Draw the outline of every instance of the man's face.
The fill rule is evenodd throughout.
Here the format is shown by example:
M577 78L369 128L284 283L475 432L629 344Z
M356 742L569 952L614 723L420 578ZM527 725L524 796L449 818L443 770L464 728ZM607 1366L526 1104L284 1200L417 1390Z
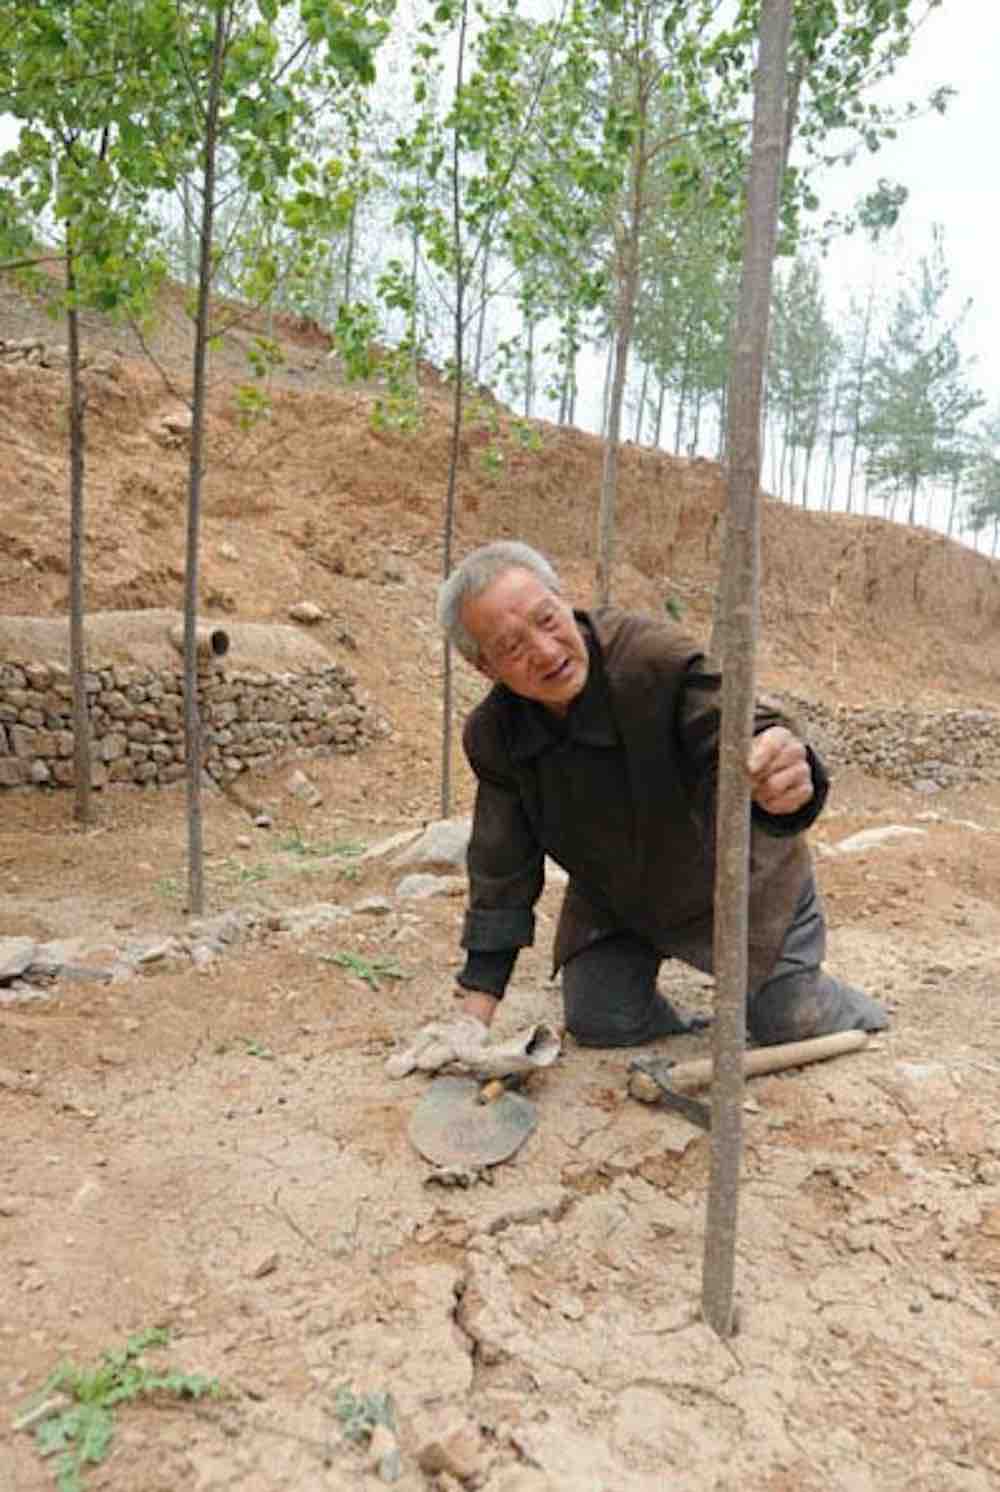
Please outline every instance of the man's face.
M462 622L480 646L480 671L525 698L539 702L554 713L562 716L586 684L589 662L586 644L569 606L530 571L512 568L499 576L482 592L462 605Z

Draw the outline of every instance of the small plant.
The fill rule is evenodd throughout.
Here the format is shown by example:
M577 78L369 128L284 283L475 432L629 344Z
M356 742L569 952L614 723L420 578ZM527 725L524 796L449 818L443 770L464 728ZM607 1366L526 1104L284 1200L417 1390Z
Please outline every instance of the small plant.
M299 829L295 829L291 834L279 841L279 849L306 858L356 858L364 852L365 847L364 843L355 841L325 842L314 843L306 840Z
M375 991L381 991L380 978L403 980L409 977L399 966L397 962L390 958L368 959L346 951L334 954L320 954L320 961L333 963L348 970L364 981Z
M389 1392L378 1392L356 1395L347 1386L341 1386L337 1391L334 1408L336 1416L343 1426L345 1437L356 1442L364 1442L370 1438L376 1426L380 1424L391 1430L395 1431L394 1406Z
M242 1039L247 1055L255 1057L264 1060L274 1060L274 1053L262 1043L254 1038L243 1037Z
M169 1335L166 1330L155 1328L131 1336L122 1348L104 1352L96 1365L85 1369L70 1362L61 1363L34 1397L34 1402L14 1423L14 1429L33 1429L41 1457L58 1456L55 1468L58 1492L82 1492L85 1467L103 1462L114 1434L114 1408L143 1396L163 1394L181 1398L217 1397L222 1392L217 1381L200 1374L160 1373L145 1366L141 1354L150 1347L166 1345Z
M483 449L481 460L485 471L490 475L495 476L503 469L505 462L504 454L498 445L492 443Z
M511 431L522 448L535 452L542 450L542 439L541 434L537 428L526 420L516 418L511 421Z
M273 873L267 865L246 866L235 862L227 866L227 869L231 869L237 881L241 883L254 883L269 879Z
M666 598L664 602L664 608L668 615L675 621L680 621L683 614L683 603L676 597L672 595Z

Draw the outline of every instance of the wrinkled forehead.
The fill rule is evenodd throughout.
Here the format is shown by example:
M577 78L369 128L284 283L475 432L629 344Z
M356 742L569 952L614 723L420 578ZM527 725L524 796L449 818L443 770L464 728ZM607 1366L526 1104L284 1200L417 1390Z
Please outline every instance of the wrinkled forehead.
M550 607L563 605L558 594L554 592L533 572L518 568L511 568L494 577L479 593L467 599L462 608L462 622L483 648L488 648L496 641L531 624Z

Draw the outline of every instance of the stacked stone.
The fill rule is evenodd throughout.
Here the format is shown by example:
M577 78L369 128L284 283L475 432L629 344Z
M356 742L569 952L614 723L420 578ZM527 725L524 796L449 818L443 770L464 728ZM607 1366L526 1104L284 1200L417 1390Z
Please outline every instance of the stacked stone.
M353 675L337 664L306 672L271 674L255 670L227 671L216 665L199 675L199 706L205 769L217 780L226 780L289 752L354 752L371 740L380 730L369 707L358 696ZM94 668L84 675L92 735L92 783L99 787L108 783L167 784L185 774L182 674L178 669L154 670L117 665ZM62 664L0 663L0 787L73 785L72 681Z
M788 695L778 697L800 728L831 766L855 766L871 775L922 788L949 787L961 783L1000 780L1000 715L988 710L955 708L932 712L908 709L870 708L841 705L832 708Z

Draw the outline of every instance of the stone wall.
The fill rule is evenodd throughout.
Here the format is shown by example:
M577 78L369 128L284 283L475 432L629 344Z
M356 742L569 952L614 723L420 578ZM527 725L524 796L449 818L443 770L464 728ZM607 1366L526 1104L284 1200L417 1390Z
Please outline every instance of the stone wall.
M358 693L351 672L334 663L294 672L271 672L214 666L200 673L200 709L206 770L217 780L228 780L287 752L354 752L384 729ZM185 776L182 670L178 667L153 668L118 664L90 668L85 676L92 731L92 777L95 787L109 783L166 784ZM71 786L74 780L71 681L62 663L0 661L0 787Z
M844 705L831 708L790 695L777 695L779 702L831 767L854 766L876 777L886 778L925 792L969 782L1000 781L1000 715L988 710L955 708L938 711L863 708Z

